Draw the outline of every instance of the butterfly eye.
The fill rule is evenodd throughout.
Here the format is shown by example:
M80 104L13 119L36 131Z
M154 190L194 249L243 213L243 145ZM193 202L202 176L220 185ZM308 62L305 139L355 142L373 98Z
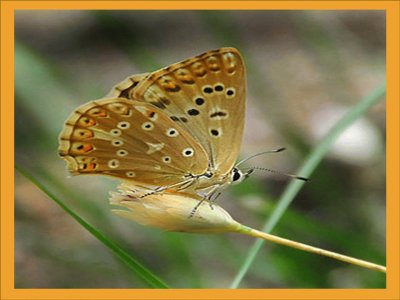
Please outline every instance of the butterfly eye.
M231 173L231 177L232 183L237 183L241 182L244 178L243 173L239 170L236 168L234 168Z

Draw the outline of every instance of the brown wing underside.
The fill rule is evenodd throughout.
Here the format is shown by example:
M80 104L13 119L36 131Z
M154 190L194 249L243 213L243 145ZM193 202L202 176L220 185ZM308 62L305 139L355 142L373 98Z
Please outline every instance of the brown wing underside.
M132 100L111 98L92 101L78 108L68 119L60 136L59 154L67 161L69 170L74 174L101 174L114 176L147 185L164 186L170 185L180 182L188 173L195 174L201 174L205 172L208 166L207 154L189 134L169 118L159 109L149 104Z
M246 83L244 63L239 52L233 48L221 48L183 61L157 71L129 78L120 84L121 93L115 92L115 96L123 96L133 100L144 101L160 109L172 120L183 128L198 141L207 153L211 165L222 174L228 173L234 165L239 153L243 133L246 95Z

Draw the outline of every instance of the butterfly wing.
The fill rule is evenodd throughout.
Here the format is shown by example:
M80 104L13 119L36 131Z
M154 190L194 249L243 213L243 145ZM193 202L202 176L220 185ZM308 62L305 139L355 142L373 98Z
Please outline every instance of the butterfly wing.
M220 48L172 65L145 76L128 94L128 98L140 100L149 103L163 111L171 120L180 125L202 145L209 157L211 166L222 174L228 173L233 166L239 154L244 125L246 86L245 70L243 61L239 52L233 48Z
M81 106L68 118L60 136L59 154L67 161L69 170L74 174L102 174L114 176L146 185L159 186L169 186L183 181L189 173L195 175L203 174L208 169L208 159L207 155L200 145L184 130L165 115L163 111L147 103L119 98L112 98L93 101Z
M129 98L129 96L133 91L150 73L141 73L143 74L138 74L132 75L128 77L121 82L115 85L106 96L105 98Z

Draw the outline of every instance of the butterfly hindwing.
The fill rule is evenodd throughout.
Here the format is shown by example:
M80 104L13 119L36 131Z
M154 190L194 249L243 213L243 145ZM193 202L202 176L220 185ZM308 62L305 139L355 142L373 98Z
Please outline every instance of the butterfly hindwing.
M208 169L208 157L200 145L178 124L174 122L159 109L147 103L119 98L110 98L90 102L78 108L68 119L60 136L59 154L68 162L68 169L74 174L101 174L114 176L146 185L161 186L167 186L182 182L188 174L202 174Z

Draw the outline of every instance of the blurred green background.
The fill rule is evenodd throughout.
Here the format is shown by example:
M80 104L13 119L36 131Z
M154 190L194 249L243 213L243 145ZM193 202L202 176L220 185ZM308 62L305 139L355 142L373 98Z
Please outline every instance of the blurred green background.
M116 189L118 181L98 176L84 176L69 178L64 163L57 155L58 137L64 121L76 106L105 95L112 86L131 74L148 72L209 50L225 46L236 47L244 56L248 78L248 109L246 113L246 127L241 157L280 147L288 147L286 152L257 157L247 164L293 173L332 125L351 107L385 80L385 13L381 11L16 11L15 19L15 162L30 171L63 201L174 288L224 288L229 286L254 240L237 234L201 235L170 233L143 227L111 214L108 202L108 191ZM381 101L353 126L344 133L288 209L273 233L291 239L385 265L385 102ZM15 288L144 288L148 287L100 243L30 182L16 172L15 193ZM322 257L267 243L241 284L242 288L385 288L385 275ZM228 210L236 220L259 229L271 213L278 198L290 179L283 176L259 172L240 185L229 188L219 199L219 204Z

